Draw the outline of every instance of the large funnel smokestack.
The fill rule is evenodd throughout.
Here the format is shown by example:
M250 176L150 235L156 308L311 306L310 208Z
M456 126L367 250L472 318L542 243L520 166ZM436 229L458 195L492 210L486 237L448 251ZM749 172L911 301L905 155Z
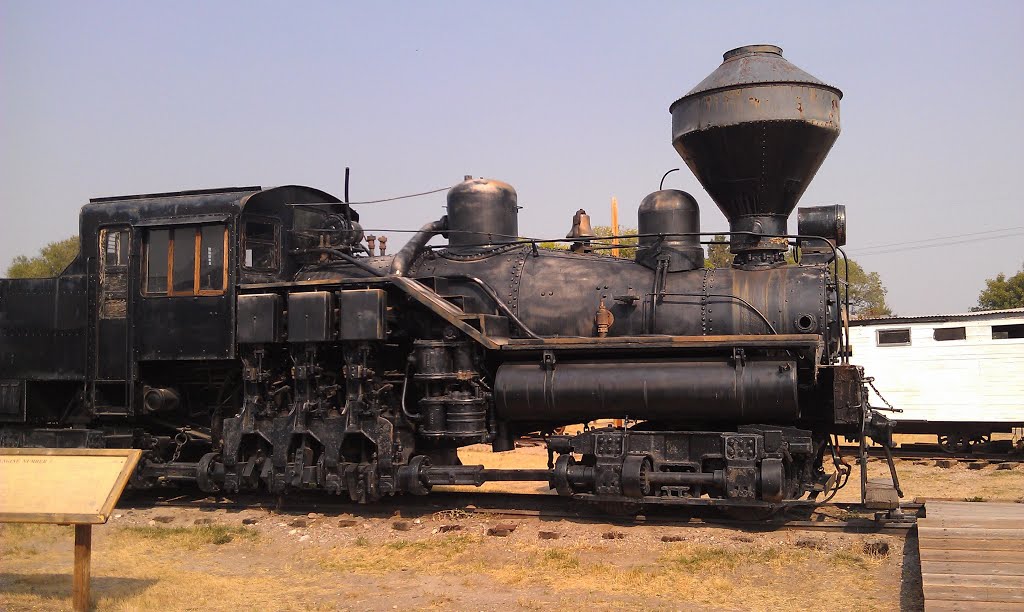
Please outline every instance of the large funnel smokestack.
M673 144L686 163L729 220L731 231L759 234L786 234L787 219L839 135L839 103L843 92L826 84L784 60L779 46L753 45L738 48L724 54L723 64L696 87L671 105ZM778 257L771 252L786 251L786 241L742 234L732 238L731 249L734 253L747 253L746 261L767 260Z

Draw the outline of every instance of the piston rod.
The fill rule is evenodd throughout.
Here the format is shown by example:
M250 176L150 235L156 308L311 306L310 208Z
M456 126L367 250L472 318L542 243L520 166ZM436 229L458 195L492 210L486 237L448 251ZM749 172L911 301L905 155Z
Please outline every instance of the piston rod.
M420 475L421 481L428 485L466 485L479 486L486 482L493 481L536 481L547 482L550 478L551 471L547 469L486 469L481 465L475 466L463 466L431 467L423 469Z

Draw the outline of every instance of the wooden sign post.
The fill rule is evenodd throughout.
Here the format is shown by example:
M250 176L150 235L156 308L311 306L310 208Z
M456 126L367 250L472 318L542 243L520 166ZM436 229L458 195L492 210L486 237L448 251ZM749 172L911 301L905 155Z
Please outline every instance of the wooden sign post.
M89 610L92 525L106 523L141 456L141 451L134 449L74 449L0 448L0 522L72 524L75 530L73 589L73 608L76 612Z

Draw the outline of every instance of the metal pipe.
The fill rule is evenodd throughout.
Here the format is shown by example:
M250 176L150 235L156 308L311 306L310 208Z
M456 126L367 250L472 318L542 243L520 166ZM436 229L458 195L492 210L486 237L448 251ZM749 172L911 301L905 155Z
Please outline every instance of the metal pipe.
M419 230L394 257L390 270L391 274L397 276L406 276L412 263L422 252L428 241L436 235L445 231L448 224L447 215L438 220L423 225Z
M695 293L675 292L671 293L663 292L656 295L666 296L701 297L705 302L707 298L714 297L731 299L735 300L748 308L760 317L760 318L766 325L773 335L778 335L778 333L771 323L763 313L749 302L738 296L730 294L704 293Z

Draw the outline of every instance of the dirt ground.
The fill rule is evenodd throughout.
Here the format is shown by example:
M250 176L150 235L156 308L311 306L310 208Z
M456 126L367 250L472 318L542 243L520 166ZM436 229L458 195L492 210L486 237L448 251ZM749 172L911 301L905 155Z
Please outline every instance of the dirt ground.
M820 609L824 602L847 609L890 610L906 600L910 609L919 606L919 582L904 588L902 575L912 573L916 560L903 554L909 544L899 536L745 531L735 529L635 526L528 519L511 521L449 513L412 518L286 515L250 510L240 512L156 509L124 511L94 531L92 594L97 610L390 610L394 609L537 610L582 606L594 610L635 609L723 610ZM0 543L0 608L7 610L69 610L71 531L70 527L4 525ZM506 538L485 535L501 522L516 526ZM864 551L866 542L888 548L887 555Z
M922 608L919 565L914 536L651 525L528 518L513 520L452 510L431 514L429 509L392 517L351 506L351 511L340 515L272 513L258 508L239 511L168 508L118 510L107 524L94 529L92 596L96 610L375 610L416 609L461 610L546 610L581 606L596 610L753 610L784 609L916 610ZM72 531L70 527L4 525L0 527L0 610L70 610ZM1024 464L1001 470L993 466L971 471L964 463L946 469L902 460L898 465L907 497L1024 499ZM474 447L462 452L465 463L482 462L490 467L543 466L547 456L538 446L496 456ZM537 486L504 483L504 490L537 491ZM504 538L487 534L495 527L513 528ZM885 473L883 463L870 462L872 477ZM853 486L841 498L856 497Z

